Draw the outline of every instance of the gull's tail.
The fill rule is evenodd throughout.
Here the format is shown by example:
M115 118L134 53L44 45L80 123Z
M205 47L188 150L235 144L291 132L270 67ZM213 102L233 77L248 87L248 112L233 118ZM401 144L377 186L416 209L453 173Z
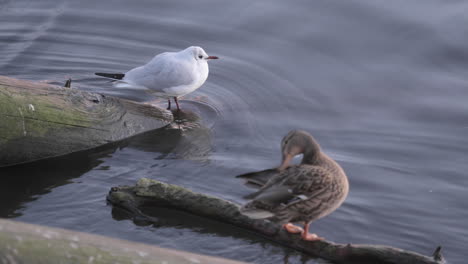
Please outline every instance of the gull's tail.
M95 75L104 77L113 79L118 80L122 80L124 78L125 74L121 73L95 73Z
M122 80L125 76L125 74L121 73L95 73L95 75L103 77L110 78L112 83L113 83L114 87L119 88L127 89L140 90L148 90L148 88L134 83L130 81L126 80Z

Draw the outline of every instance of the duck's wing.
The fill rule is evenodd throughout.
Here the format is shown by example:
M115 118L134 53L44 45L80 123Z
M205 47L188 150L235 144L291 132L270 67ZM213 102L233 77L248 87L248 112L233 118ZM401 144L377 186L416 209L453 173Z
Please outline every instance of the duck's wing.
M236 178L241 178L245 180L245 185L249 187L257 188L257 189L262 187L263 186L272 178L280 173L276 168L272 168L274 169L269 169L261 171L248 173L236 176Z
M283 183L289 178L293 177L299 173L300 169L298 165L289 167L285 170L279 171L275 169L272 169L258 172L258 175L252 175L251 177L256 177L257 180L261 178L261 179L270 178L262 186L258 191L250 194L243 198L250 199L254 199L262 195L268 196L271 195L275 196L275 193L286 193L284 192L291 188Z
M317 200L317 204L321 202L321 197L324 192L324 180L323 175L327 175L328 172L323 168L314 166L294 166L289 168L270 180L267 184L258 191L245 197L253 200L247 204L241 209L244 213L252 217L249 213L250 211L255 212L255 215L261 215L258 210L265 210L269 212L273 211L278 208L286 208L299 202Z

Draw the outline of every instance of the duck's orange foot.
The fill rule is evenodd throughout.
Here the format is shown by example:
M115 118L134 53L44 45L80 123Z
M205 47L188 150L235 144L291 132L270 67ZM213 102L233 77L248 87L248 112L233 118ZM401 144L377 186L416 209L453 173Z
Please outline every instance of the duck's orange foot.
M295 225L291 223L288 223L283 225L283 228L287 230L287 232L295 234L302 233L305 231L302 228Z
M301 236L303 240L310 241L320 241L325 239L323 237L319 237L319 236L313 233L311 234L312 233L307 233L303 232Z

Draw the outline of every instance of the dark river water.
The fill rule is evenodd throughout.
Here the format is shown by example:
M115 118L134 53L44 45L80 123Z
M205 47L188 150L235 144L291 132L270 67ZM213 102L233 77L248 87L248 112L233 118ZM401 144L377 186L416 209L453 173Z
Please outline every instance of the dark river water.
M145 63L160 52L180 50L192 45L202 46L208 53L222 58L210 63L210 76L202 88L180 100L193 125L185 131L174 129L154 131L119 144L83 154L27 166L0 170L0 216L22 221L95 233L200 253L259 263L327 263L321 260L312 259L233 227L166 210L158 211L159 225L141 225L106 203L105 196L112 186L133 184L141 177L158 179L241 203L242 196L250 192L234 175L279 165L279 141L291 129L305 129L314 135L327 153L342 165L350 180L350 193L344 204L333 214L312 224L312 230L332 241L343 243L386 244L430 255L439 244L450 263L465 263L468 256L468 136L468 1L407 0L287 1L188 1L0 0L0 75L60 84L72 77L74 88L100 92L138 100L148 99L143 95L113 88L109 82L92 75L97 71L122 72Z

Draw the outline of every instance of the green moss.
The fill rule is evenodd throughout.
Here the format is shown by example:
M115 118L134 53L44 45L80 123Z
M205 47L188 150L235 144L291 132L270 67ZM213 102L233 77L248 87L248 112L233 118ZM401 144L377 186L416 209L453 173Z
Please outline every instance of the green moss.
M168 196L173 197L175 193L194 194L189 190L180 186L165 183L146 178L141 178L137 183L135 187L136 193L138 196L145 197L161 198L164 199Z
M90 126L91 124L85 112L82 112L72 107L71 103L64 102L63 99L54 95L49 96L46 94L30 94L27 89L23 94L19 88L12 88L0 85L0 144L5 143L12 139L25 136L43 136L52 129L62 128L64 123L73 126Z
M127 192L121 191L114 191L116 192L111 192L110 195L111 200L115 203L122 202L133 202L134 200L134 196Z
M128 263L159 263L152 260L146 259L135 252L120 252L107 249L103 249L89 245L85 245L65 239L39 239L35 237L22 234L15 237L6 233L0 233L0 253L4 258L16 260L16 263L77 263L92 263L96 264L103 263L119 263L123 264ZM0 257L0 262L2 262L2 257ZM7 261L6 263L11 263Z
M19 111L15 108L16 106L13 101L12 98L5 93L0 90L0 116L1 120L0 125L0 143L3 143L8 140L23 134L22 128L22 124L16 119L9 117L15 112L19 115Z
M58 264L91 263L95 264L106 263L135 264L133 263L146 264L144 263L161 264L165 263L178 264L213 263L238 263L220 259L216 259L205 256L194 255L187 252L170 250L142 244L99 236L71 231L40 226L0 219L0 263L15 263Z

